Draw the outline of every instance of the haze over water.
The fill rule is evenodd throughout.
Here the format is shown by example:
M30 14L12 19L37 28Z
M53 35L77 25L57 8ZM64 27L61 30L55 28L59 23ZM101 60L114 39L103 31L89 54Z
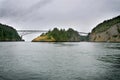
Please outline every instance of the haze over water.
M21 42L1 42L0 45L0 80L120 80L120 43L93 43L87 42L69 43L70 42L64 43L45 43L39 42L41 43Z

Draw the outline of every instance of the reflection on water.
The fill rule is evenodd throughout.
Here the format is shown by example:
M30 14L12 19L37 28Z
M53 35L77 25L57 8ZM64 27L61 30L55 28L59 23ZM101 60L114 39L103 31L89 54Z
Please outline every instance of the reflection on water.
M118 43L107 43L109 44L105 44L107 45L106 48L112 49L116 49L120 50L120 44Z
M106 72L106 74L103 79L106 80L120 80L120 43L105 43L104 47L104 51L101 52L104 52L103 55L98 56L98 59L96 59L104 63L102 64L103 66L106 70L105 74Z
M103 63L104 61L104 69L105 67L107 71L106 72L106 76L105 74L104 80L120 80L120 54L115 54L111 55L105 55L101 57L100 56L98 60L102 61Z
M71 46L77 46L78 44L77 42L76 45L74 41L74 43L66 42L61 42L63 43L59 42L55 42L54 44L58 47L68 47L66 46L71 47L69 46L73 47Z
M119 49L120 51L120 47L108 47L106 48L113 49Z
M101 57L97 60L101 60L102 61L111 63L116 64L120 64L120 54L116 54L114 55L106 55L102 57Z
M0 43L0 80L120 80L120 51L118 48L120 47L120 43L90 43L84 42L76 43L78 42L72 43L41 43L19 42L7 43L2 42L4 43Z

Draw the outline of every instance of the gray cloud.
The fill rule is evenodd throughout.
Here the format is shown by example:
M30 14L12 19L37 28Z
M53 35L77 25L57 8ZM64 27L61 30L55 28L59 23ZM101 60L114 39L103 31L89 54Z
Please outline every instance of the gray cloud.
M65 28L72 27L80 31L88 32L99 23L106 19L107 19L120 15L120 0L0 0L0 21L6 23L6 24L15 26L15 28L20 29L47 29L55 27Z
M14 0L9 1L7 0L6 0L2 2L2 6L0 6L1 7L0 10L0 17L11 17L18 18L25 17L31 14L32 13L37 12L37 10L38 10L42 7L43 7L47 4L51 2L53 0L41 0L37 1L31 5L27 5L25 8L24 5L19 5L20 3L18 5L19 0L18 2ZM26 2L27 4L27 1Z
M31 6L27 9L22 12L19 16L23 16L27 19L29 18L27 17L32 17L34 15L31 15L36 13L34 12L38 12L40 8L44 7L45 6L51 2L53 0L41 0L37 2ZM37 17L38 17L38 16L37 15ZM40 19L40 18L39 17L39 19Z

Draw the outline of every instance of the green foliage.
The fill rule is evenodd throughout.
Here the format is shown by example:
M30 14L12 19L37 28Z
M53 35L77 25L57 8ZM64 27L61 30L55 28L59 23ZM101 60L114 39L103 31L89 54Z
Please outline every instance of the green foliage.
M120 29L119 28L117 29L120 34Z
M80 41L89 41L89 36L80 36Z
M114 39L115 38L119 35L113 35Z
M58 28L54 28L51 32L50 30L45 34L49 37L51 37L52 36L55 40L59 42L60 41L80 41L80 36L78 32L73 30L74 29L70 28L66 31L65 29L61 29L59 30Z
M4 25L0 23L0 41L16 41L21 40L21 39L17 32L14 28L10 27L11 26Z
M118 16L112 19L108 20L107 20L102 23L99 24L91 31L97 33L106 31L107 30L113 26L114 25L118 23L120 23L120 16Z

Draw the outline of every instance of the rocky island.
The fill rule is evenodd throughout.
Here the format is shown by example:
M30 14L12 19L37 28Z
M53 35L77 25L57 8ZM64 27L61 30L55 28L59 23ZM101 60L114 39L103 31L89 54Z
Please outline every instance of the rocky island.
M107 20L102 23L98 24L92 31L90 34L89 39L90 37L90 41L97 42L120 42L120 16L118 16L112 19L108 20Z
M34 42L79 42L80 41L80 37L79 33L71 28L67 29L69 30L61 29L59 30L58 28L54 28L51 32L50 30L46 33L44 33L39 36L31 41Z
M17 32L13 27L6 25L0 23L0 41L22 41L21 37L19 35Z

